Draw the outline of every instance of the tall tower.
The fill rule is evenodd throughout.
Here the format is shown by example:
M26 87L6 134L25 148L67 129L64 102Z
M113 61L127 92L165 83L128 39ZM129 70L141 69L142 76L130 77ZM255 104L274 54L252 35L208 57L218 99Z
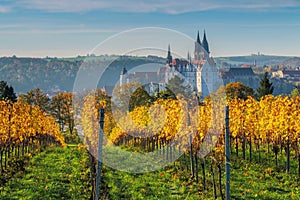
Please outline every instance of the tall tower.
M170 44L168 46L168 54L166 60L166 64L170 64L172 61L173 60L171 55Z
M202 47L199 34L199 32L198 30L197 37L195 44L194 56L194 60L201 60L201 49Z
M197 38L195 43L194 60L198 61L201 60L207 60L209 58L210 50L209 52L209 47L206 36L205 30L204 29L204 34L202 42L200 40L199 32L198 30Z
M200 36L199 37L199 32L198 30L197 37L197 41L196 42L201 45Z
M208 42L207 42L205 30L204 29L204 34L202 44L203 47L206 52L204 52L208 54L207 55L209 58L209 54L210 54Z
M187 56L187 60L190 64L192 59L190 54L188 50Z

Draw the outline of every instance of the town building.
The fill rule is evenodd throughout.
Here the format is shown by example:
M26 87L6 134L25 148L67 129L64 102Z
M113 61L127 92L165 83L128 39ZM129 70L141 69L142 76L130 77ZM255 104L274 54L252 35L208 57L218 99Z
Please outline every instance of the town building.
M229 69L222 72L221 71L221 76L223 80L224 85L225 85L231 82L240 82L244 85L252 88L255 89L258 87L258 81L251 67L241 67L237 68L237 67L234 68L230 67Z
M300 81L300 70L289 70L283 69L285 70L280 70L273 72L272 73L272 78L287 79L291 80Z

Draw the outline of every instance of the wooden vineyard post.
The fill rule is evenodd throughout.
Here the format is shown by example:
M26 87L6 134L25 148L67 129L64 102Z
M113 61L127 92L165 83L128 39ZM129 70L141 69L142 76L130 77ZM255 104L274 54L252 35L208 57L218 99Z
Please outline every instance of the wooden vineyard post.
M193 179L195 174L193 173L195 172L194 167L194 162L193 155L194 157L193 148L193 143L192 145L193 139L191 134L189 139L190 141L190 160L191 174L191 178Z
M100 108L100 110L99 117L100 115L99 122L100 128L99 132L98 143L98 158L97 162L96 177L96 200L100 199L100 189L101 177L102 159L102 151L103 139L104 133L103 129L104 125L104 116L105 110L102 108Z
M229 123L229 106L226 106L225 109L225 153L226 161L225 159L226 175L226 200L229 200L230 198L230 140Z

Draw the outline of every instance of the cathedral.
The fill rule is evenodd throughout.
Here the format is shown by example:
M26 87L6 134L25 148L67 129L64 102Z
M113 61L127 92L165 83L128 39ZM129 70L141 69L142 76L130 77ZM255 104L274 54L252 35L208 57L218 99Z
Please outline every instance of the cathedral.
M195 43L194 55L193 60L189 53L187 59L183 59L177 58L173 59L171 51L170 44L168 47L168 51L166 59L166 67L160 69L156 72L142 72L128 73L124 67L120 76L120 85L121 85L127 82L137 82L144 83L148 83L148 89L150 93L154 91L154 86L159 85L163 88L167 82L175 76L182 78L189 84L194 92L203 97L204 97L215 91L219 88L222 83L219 73L218 69L213 59L210 55L209 45L207 40L205 30L202 41L200 40L199 31Z

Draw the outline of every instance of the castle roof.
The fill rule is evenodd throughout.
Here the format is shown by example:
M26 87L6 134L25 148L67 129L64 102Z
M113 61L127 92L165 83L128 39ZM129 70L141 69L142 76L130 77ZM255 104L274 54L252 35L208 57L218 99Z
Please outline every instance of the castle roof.
M161 72L161 68L158 72L135 72L128 74L127 78L134 81L143 83L148 82L146 83L153 82L158 82L156 83L162 82L163 79L164 81L165 70L163 73L159 73Z
M228 71L226 72L220 72L221 77L224 79L234 79L234 76L230 73Z
M255 76L255 75L251 67L246 67L248 68L243 67L245 68L231 68L227 71L224 71L220 73L220 74L223 80L224 79L234 79L240 77L240 78L244 77Z
M192 62L194 65L198 65L203 66L206 62L206 60L193 60Z
M214 66L215 64L214 60L212 60L214 59L210 57L210 58L199 60L194 60L191 62L195 65L200 66L204 66L206 62L208 62L210 66Z
M282 71L284 76L296 77L300 77L300 70L284 70Z
M228 72L229 73L233 75L234 76L254 76L254 73L251 67L246 68L246 67L244 68L230 68Z
M186 61L188 60L180 59L177 58L175 59L171 62L171 65L176 66L185 66L190 62Z

